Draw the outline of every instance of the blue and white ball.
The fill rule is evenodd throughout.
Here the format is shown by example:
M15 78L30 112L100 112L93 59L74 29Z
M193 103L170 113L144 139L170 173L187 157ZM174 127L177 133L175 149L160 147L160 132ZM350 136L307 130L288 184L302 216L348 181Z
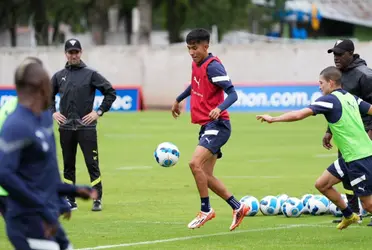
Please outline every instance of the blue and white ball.
M338 217L342 217L342 213L340 209L341 208L339 208L331 201L330 200L329 211L333 216ZM346 203L347 204L348 202L346 196L347 195L342 194L341 196Z
M363 217L369 216L368 215L369 213L364 209L361 202L359 198L358 199L360 211L360 215Z
M260 205L258 199L253 196L250 196L249 195L242 197L240 200L240 202L246 204L250 209L250 210L246 216L253 216L257 214L259 210Z
M280 207L280 203L277 197L268 195L270 196L266 196L260 200L260 211L265 215L276 215L279 213Z
M297 217L301 216L302 212L304 207L302 202L300 199L293 197L289 198L283 203L281 209L283 213L286 217Z
M280 194L282 195L278 195L276 196L280 204L280 207L279 214L282 214L282 212L281 208L284 203L289 197L287 194Z
M315 196L311 194L306 194L302 196L301 201L303 205L304 209L303 207L303 212L301 213L305 214L309 214L309 212L307 208L308 200L313 197Z
M310 214L313 215L322 215L326 214L329 210L329 200L325 196L319 195L315 195L315 196L309 199L308 201L307 208Z
M173 144L169 142L162 142L164 143L159 144L155 150L154 153L154 157L158 164L163 167L170 167L175 165L178 161L180 156L180 152L176 145Z

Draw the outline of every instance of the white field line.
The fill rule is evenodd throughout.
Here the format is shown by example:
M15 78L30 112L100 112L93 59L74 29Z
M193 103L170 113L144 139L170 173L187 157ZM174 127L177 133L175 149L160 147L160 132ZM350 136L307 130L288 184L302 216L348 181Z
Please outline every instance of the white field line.
M105 249L109 249L121 247L128 247L140 245L150 245L154 244L171 242L182 241L190 240L195 239L211 237L222 236L229 235L247 233L252 232L274 231L277 230L285 230L294 228L305 227L323 227L319 224L294 224L290 225L282 226L278 227L260 228L244 230L229 232L223 232L211 234L200 235L181 237L165 239L162 239L150 241L146 241L127 243L112 245L96 246L96 247L76 249L77 250L90 250Z

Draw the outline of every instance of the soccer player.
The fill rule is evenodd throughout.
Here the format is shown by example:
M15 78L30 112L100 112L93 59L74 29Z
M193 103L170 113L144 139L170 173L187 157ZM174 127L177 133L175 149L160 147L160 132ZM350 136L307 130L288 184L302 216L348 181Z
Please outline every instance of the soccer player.
M338 206L341 210L344 217L336 227L341 230L347 228L350 224L359 222L359 216L354 212L350 208L341 197L341 195L333 186L341 182L341 179L346 176L349 180L354 192L360 199L364 208L369 212L372 212L372 142L365 131L363 123L361 118L361 114L365 114L372 115L372 105L352 95L341 88L341 74L340 70L333 66L324 69L320 74L319 80L320 86L323 96L319 98L308 107L298 111L289 112L277 117L272 117L269 115L258 115L256 119L270 123L279 122L291 122L301 120L313 115L323 114L328 122L335 143L343 156L335 161L317 180L315 186L318 190Z
M14 98L5 103L1 108L0 111L0 129L2 126L9 114L13 112L17 104L17 100L18 99ZM6 206L6 198L8 194L6 190L0 186L0 214L3 215L5 214Z
M65 186L61 183L57 164L52 115L50 111L45 111L49 108L52 92L48 74L39 63L32 60L26 60L16 69L15 82L18 99L18 103L12 114L6 119L0 133L0 184L8 193L5 217L8 237L15 249L61 249L53 237L61 227L58 221L60 210L60 200L59 193L71 192L70 187Z
M359 54L354 54L355 48L354 43L348 39L340 39L334 44L333 48L328 49L327 53L333 53L335 66L341 71L342 75L341 80L343 89L369 103L372 103L372 69L368 67L366 61L361 58ZM360 209L359 206L358 197L354 195L348 179L344 178L342 182L344 187L348 203L354 212L359 213ZM367 115L362 115L362 119L364 124L365 129L371 139L372 139L372 117ZM327 149L332 148L331 142L332 135L329 128L323 138L323 146ZM334 223L338 223L342 220L333 220ZM367 225L372 227L372 221ZM339 157L341 157L340 152L339 153Z
M190 86L181 94L177 98L172 107L172 114L175 119L180 115L180 102L191 95L191 117L192 123L201 125L199 136L199 143L196 148L189 165L195 180L199 193L201 201L201 209L196 218L191 221L187 226L191 229L198 228L204 225L208 221L215 217L215 213L214 209L210 207L208 188L222 198L230 205L233 210L233 220L229 230L233 231L241 222L249 211L249 207L244 204L239 202L226 188L223 183L214 176L213 172L216 160L222 157L221 148L229 139L231 132L230 118L227 110L237 99L237 94L226 71L220 60L208 52L210 37L209 32L203 29L194 29L186 37L187 46L189 53L192 58L192 73ZM228 95L224 101L224 91Z

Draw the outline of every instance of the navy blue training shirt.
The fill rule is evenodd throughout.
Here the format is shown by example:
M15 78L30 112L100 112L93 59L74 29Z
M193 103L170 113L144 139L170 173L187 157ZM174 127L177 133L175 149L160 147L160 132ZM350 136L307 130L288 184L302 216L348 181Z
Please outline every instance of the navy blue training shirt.
M207 68L207 72L208 78L211 83L221 87L228 96L227 97L222 104L221 103L218 107L222 112L228 108L236 101L238 97L234 87L229 76L228 76L224 67L220 62L216 61L211 61ZM186 90L177 98L178 103L179 102L191 95L191 83ZM210 52L208 57L204 59L201 63L202 64L211 57L214 57Z
M313 110L314 115L320 114L324 114L324 115L326 119L329 123L335 123L341 118L342 114L342 107L341 103L335 95L329 94L319 98L308 107ZM355 96L356 99L359 105L359 109L361 114L367 114L371 105L370 104ZM339 89L335 91L345 94L347 93L345 90Z
M9 194L8 200L7 215L11 217L30 214L38 214L46 221L53 224L57 223L61 205L61 201L59 196L59 192L64 192L70 189L61 183L57 162L55 139L53 131L53 123L51 111L45 111L38 117L27 108L19 104L16 109L7 119L4 124L0 133L0 184Z

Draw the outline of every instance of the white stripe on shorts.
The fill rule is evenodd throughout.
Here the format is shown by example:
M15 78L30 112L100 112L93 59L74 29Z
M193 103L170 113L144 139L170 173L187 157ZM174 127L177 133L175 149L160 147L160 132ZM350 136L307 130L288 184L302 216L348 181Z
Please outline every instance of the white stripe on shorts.
M355 179L350 182L351 186L354 186L363 181L366 180L366 176L364 175Z
M203 137L205 135L218 135L219 131L220 130L206 130L202 136Z
M342 178L344 175L344 173L341 168L339 163L339 159L337 159L334 163L335 168L337 172L340 176Z
M28 238L27 241L29 245L30 248L34 250L60 250L60 248L58 244L56 242L48 240L36 239Z

